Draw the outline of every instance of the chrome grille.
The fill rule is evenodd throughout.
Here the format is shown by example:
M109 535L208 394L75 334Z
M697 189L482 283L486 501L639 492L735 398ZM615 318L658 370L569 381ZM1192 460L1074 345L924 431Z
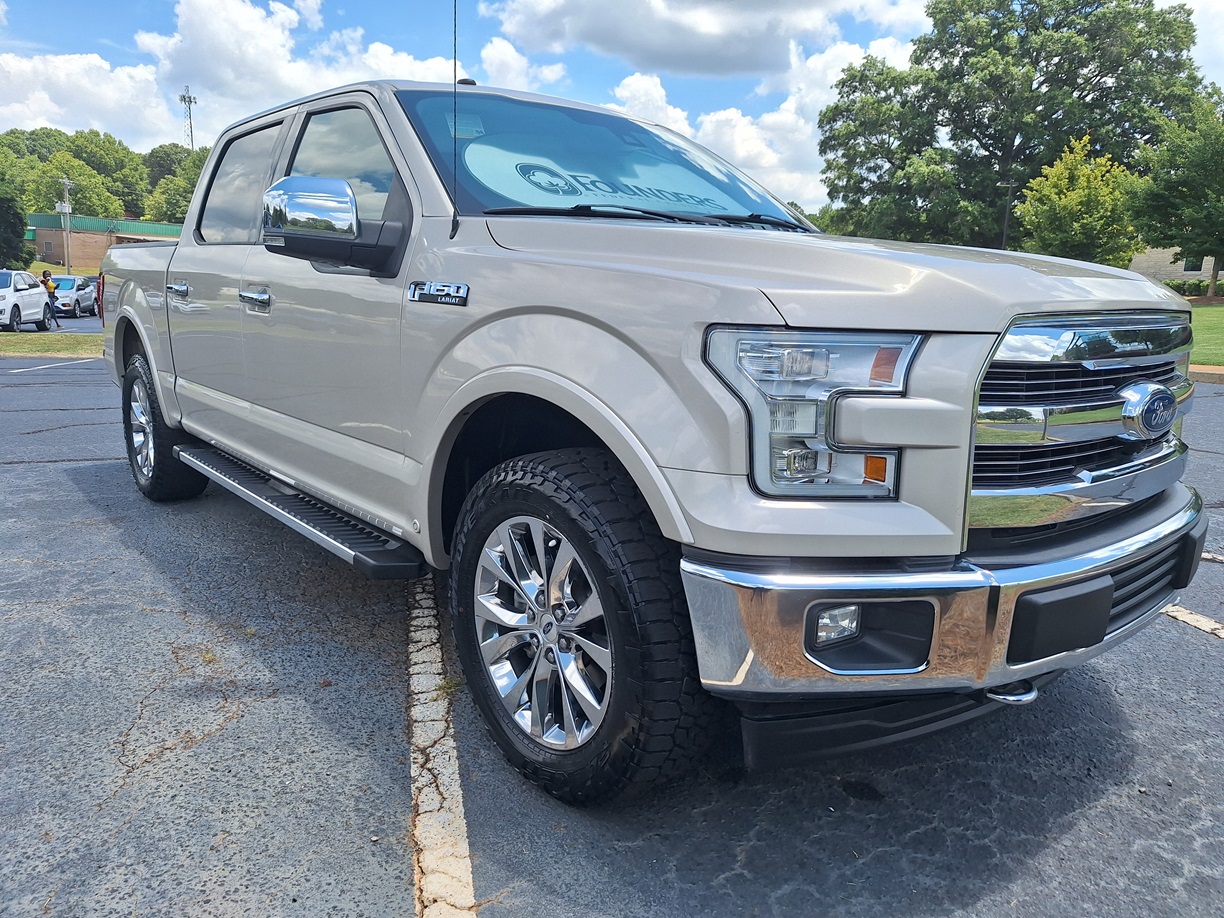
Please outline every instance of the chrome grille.
M1137 312L1027 317L1016 321L1003 337L980 385L975 419L970 528L1036 528L1110 513L1163 492L1180 478L1187 446L1179 439L1180 417L1189 409L1194 384L1187 377L1192 339L1188 314L1181 312Z
M1038 365L1013 362L995 362L988 370L981 387L980 402L994 406L1013 407L1034 404L1085 404L1111 400L1118 389L1136 378L1140 368L1130 366L1099 369L1077 364L1052 364ZM1180 378L1175 360L1146 365L1141 368L1142 378L1168 386L1175 385Z
M1080 472L1113 467L1132 461L1138 452L1146 448L1146 444L1125 443L1114 438L1099 440L1034 446L980 445L975 448L973 486L982 489L1036 487L1073 478Z

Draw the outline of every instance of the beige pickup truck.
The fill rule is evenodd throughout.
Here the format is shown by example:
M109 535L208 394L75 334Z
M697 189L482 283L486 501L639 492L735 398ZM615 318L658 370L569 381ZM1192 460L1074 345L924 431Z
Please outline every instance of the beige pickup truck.
M698 755L723 711L739 714L746 764L755 767L905 738L1036 697L1049 680L1136 635L1193 577L1207 528L1199 497L1180 483L1187 449L1178 434L1192 395L1190 310L1174 293L1128 272L1051 258L826 236L726 162L670 131L602 108L471 86L379 82L343 87L276 108L228 128L211 152L177 244L119 245L106 256L107 362L121 391L127 451L138 490L157 502L192 498L213 480L373 577L409 578L449 570L450 615L465 683L509 762L529 779L567 802L590 802L680 770Z

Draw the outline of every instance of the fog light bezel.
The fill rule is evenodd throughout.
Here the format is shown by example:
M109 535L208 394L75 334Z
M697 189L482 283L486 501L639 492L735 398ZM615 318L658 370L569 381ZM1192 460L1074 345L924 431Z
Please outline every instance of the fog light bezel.
M809 661L835 675L910 675L922 672L929 666L938 616L938 607L932 599L911 597L895 600L847 597L836 599L825 599L810 603L804 611L803 652ZM821 644L817 642L820 614L850 605L860 606L858 635Z

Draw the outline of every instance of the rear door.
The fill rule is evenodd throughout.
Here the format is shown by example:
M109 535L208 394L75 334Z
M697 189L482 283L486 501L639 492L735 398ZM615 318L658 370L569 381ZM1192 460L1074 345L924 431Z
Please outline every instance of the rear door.
M282 115L251 124L222 140L223 147L208 178L208 187L190 228L186 230L171 260L164 293L173 350L176 391L186 426L198 435L219 439L238 452L246 452L252 434L242 335L241 277L247 258L259 238L263 192L268 186L283 139L286 118Z

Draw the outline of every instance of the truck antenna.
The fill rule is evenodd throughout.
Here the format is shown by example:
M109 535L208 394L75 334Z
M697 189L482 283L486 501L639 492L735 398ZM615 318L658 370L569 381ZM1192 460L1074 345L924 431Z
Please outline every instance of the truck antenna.
M453 26L452 45L452 67L453 71L452 90L452 186L451 190L453 211L450 235L450 239L454 240L459 228L459 215L457 203L457 144L458 132L457 109L458 94L457 55L457 16L458 0L453 0L452 19Z

